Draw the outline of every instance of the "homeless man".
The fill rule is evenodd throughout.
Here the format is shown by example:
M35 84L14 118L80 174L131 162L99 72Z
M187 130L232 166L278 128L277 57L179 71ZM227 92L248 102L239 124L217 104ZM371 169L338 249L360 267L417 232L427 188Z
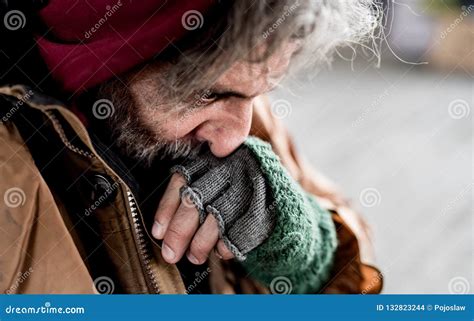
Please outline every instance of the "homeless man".
M0 288L7 293L377 293L381 292L381 274L371 265L367 229L362 219L349 209L347 202L299 157L283 125L275 117L266 98L293 65L309 60L316 64L328 60L338 46L369 40L379 19L377 5L370 0L293 1L220 1L216 0L166 1L91 0L87 1L50 0L26 11L27 27L3 30L19 49L21 36L35 42L24 55L10 55L0 90L1 187L2 199L0 221L1 235ZM27 58L30 68L24 71Z

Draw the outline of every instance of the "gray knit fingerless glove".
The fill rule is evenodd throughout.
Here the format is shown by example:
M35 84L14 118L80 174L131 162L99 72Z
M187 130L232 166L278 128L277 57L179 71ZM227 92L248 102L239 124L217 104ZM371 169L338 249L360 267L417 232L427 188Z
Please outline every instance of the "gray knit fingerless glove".
M187 184L181 188L181 199L186 198L192 202L199 212L201 225L209 213L216 218L219 228L219 236L238 260L245 260L246 254L264 242L272 231L275 225L276 219L271 193L267 186L264 176L253 154L246 146L242 145L233 153L229 156L224 158L217 158L208 150L194 159L172 168L172 172L181 174L185 179Z

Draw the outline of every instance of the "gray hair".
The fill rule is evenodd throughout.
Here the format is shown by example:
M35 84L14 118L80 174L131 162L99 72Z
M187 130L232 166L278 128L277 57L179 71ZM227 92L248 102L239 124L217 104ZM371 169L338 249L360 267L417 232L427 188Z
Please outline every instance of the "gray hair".
M381 33L382 5L378 0L238 0L233 1L220 1L204 18L202 28L190 32L188 36L172 46L157 59L171 62L171 66L165 74L165 81L160 81L167 86L172 97L181 100L197 92L206 90L227 69L238 60L245 59L252 62L264 62L286 42L296 39L303 41L302 49L291 64L300 66L317 65L326 62L330 62L334 53L341 47L346 46L354 47L360 45L378 57L378 42ZM264 47L264 51L255 49Z

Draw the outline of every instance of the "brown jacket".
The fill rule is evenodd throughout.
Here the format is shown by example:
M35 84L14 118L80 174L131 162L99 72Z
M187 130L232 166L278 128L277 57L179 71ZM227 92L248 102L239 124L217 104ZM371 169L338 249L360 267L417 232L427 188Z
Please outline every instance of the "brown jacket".
M0 206L0 291L8 293L97 293L93 283L102 275L113 276L115 292L130 293L187 293L177 267L163 261L158 246L145 228L142 215L127 184L96 151L84 126L72 112L63 106L47 103L34 93L20 86L0 87L0 113L2 120L0 127L0 194L2 202ZM371 248L365 223L320 175L315 174L297 154L285 128L272 116L266 98L261 98L255 104L251 134L270 142L286 167L303 188L317 196L322 204L331 211L336 225L339 245L331 278L320 292L325 293L380 293L382 286L382 275L376 268L362 262L371 263ZM211 255L208 272L198 282L208 282L212 293L269 293L268 289L246 276L235 261L224 262ZM108 186L106 197L97 195L96 186Z

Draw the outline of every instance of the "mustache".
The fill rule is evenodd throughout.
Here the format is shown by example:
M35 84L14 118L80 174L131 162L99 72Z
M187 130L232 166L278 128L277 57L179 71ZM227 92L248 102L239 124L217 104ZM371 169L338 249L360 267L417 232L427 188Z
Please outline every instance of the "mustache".
M194 139L189 140L177 140L163 144L159 149L161 149L157 152L157 156L162 160L175 160L187 158L192 159L198 156L201 152L207 148L207 142L200 142Z

